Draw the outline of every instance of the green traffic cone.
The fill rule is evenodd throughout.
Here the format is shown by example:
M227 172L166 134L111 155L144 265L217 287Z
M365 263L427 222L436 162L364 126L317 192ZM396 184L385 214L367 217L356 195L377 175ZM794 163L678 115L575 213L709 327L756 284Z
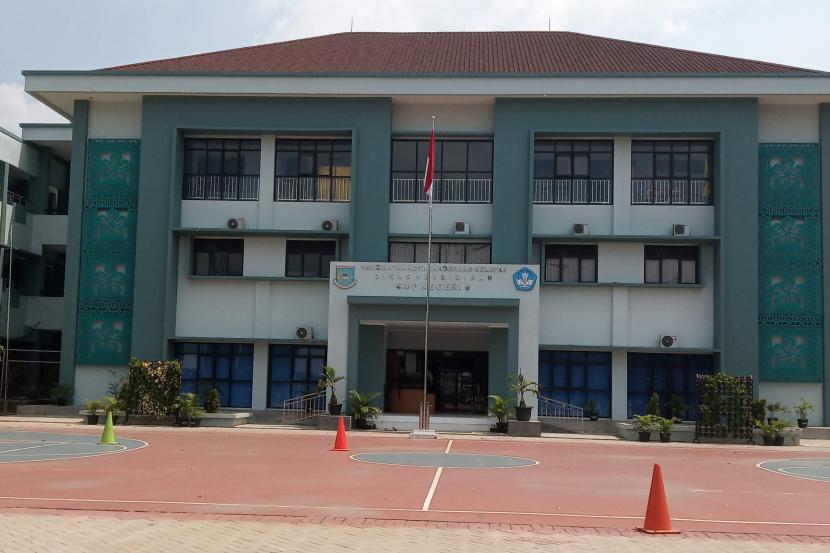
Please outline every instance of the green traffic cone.
M104 428L101 439L99 443L101 445L118 445L114 434L112 416L112 412L107 412L107 416Z

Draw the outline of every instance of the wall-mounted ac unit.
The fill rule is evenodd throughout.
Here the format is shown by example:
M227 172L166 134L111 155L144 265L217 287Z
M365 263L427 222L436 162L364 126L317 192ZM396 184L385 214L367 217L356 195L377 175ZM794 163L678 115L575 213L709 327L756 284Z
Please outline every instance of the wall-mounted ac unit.
M665 349L670 348L678 348L678 337L671 335L660 335L659 342L660 347Z
M470 235L470 222L457 221L454 225L454 234L463 234Z
M334 219L328 219L322 221L321 226L322 231L334 231L338 230L338 220Z
M690 232L689 225L685 224L673 224L673 236L678 237L686 237L690 236Z
M226 225L228 229L234 230L241 229L245 228L245 219L241 217L232 217L227 220Z
M301 326L296 328L295 334L298 339L309 340L313 339L313 327L309 326Z
M582 223L574 223L572 231L573 235L578 236L585 236L590 234L590 228L588 224Z

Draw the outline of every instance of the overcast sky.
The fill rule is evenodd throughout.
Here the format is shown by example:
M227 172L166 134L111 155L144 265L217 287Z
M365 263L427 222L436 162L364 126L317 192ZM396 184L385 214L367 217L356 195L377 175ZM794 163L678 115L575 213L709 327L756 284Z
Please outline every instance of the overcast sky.
M3 42L0 52L0 126L19 134L18 122L47 122L63 120L24 93L21 69L94 69L134 62L347 31L353 18L355 31L465 31L548 30L565 30L830 71L830 1L822 0L319 0L0 0Z

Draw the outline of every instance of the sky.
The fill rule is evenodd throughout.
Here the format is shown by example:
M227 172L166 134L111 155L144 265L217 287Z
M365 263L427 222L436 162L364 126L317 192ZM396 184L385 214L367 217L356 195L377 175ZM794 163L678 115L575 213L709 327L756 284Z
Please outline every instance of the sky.
M62 118L24 93L22 69L84 70L339 32L353 31L475 31L548 30L570 31L830 71L830 0L331 0L0 0L3 45L0 49L0 126L19 135L18 122L65 122Z

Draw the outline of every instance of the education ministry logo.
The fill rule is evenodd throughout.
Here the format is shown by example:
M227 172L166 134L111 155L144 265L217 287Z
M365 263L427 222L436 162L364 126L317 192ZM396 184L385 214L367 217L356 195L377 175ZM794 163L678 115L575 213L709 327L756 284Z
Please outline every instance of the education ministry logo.
M355 269L354 265L335 265L335 276L333 283L338 287L342 289L347 289L352 287L356 284L355 275Z
M534 271L527 267L523 267L514 273L512 278L516 289L520 291L530 291L534 289L538 278Z

